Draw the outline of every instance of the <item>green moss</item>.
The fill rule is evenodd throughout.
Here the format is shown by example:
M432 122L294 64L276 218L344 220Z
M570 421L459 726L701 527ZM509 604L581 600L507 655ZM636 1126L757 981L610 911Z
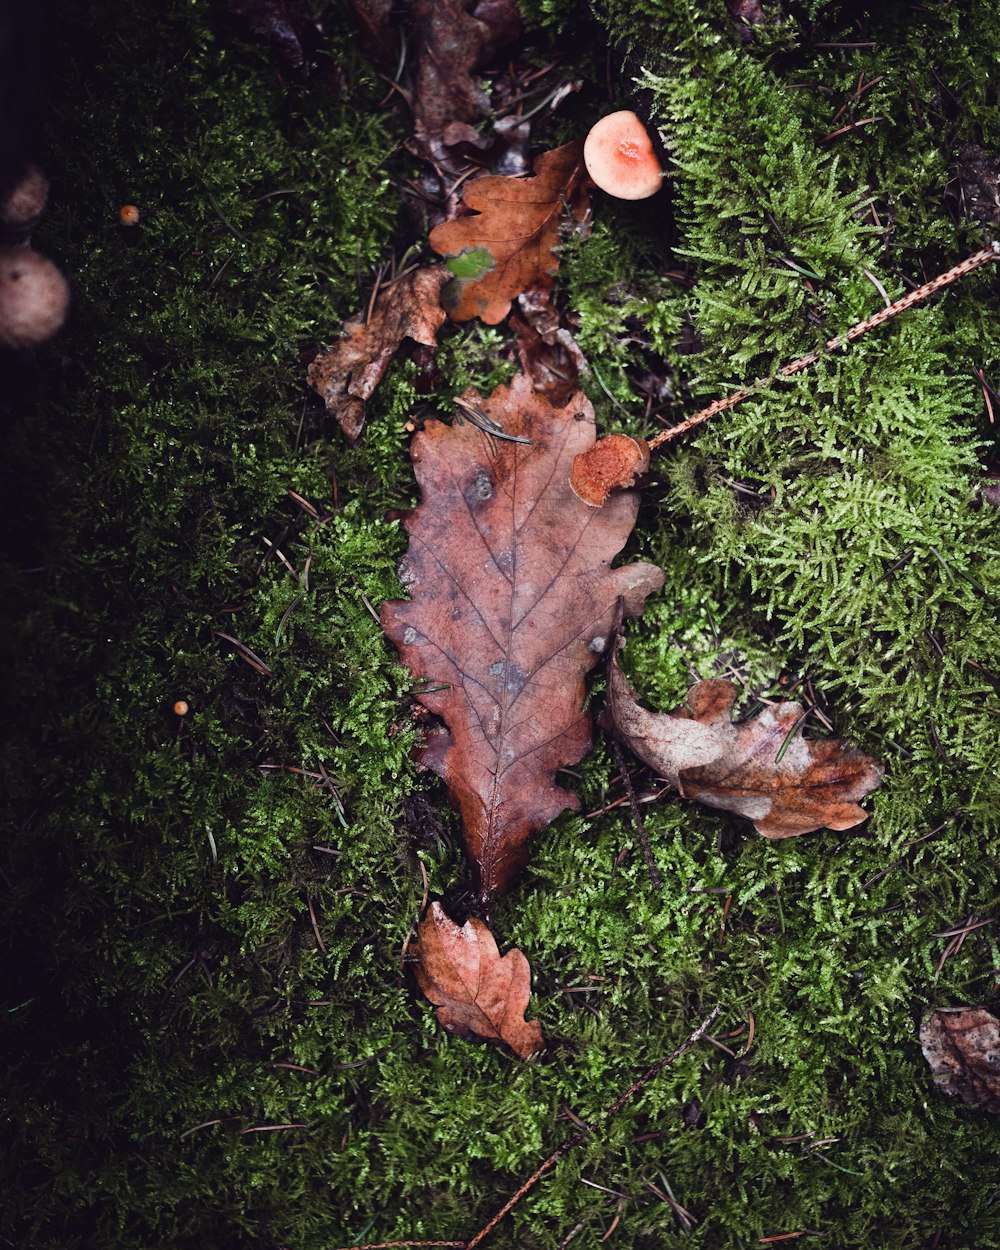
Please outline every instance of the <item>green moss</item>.
M665 800L643 807L664 890L652 890L605 743L569 779L582 805L539 835L529 872L497 911L499 938L528 952L549 1050L533 1065L444 1036L400 960L424 890L461 896L464 880L453 815L412 769L408 682L370 611L401 591L394 571L405 537L389 514L414 500L404 423L511 376L513 355L503 329L451 328L443 333L438 384L401 356L374 395L361 447L348 450L304 387L301 358L365 304L400 227L407 117L356 53L348 13L322 8L336 77L296 84L220 10L190 5L141 12L118 3L66 14L68 51L45 157L55 194L37 243L73 275L75 312L58 343L9 374L4 456L11 746L0 765L11 835L4 850L7 1054L6 1236L38 1248L227 1245L319 1250L368 1239L469 1237L573 1127L565 1109L596 1126L609 1103L719 1002L721 1045L689 1052L522 1202L491 1243L522 1250L596 1247L617 1214L613 1246L751 1247L772 1235L816 1228L830 1247L998 1247L995 1123L936 1094L918 1049L915 1022L926 1003L996 1002L994 927L980 929L939 969L944 929L997 909L997 572L992 515L976 501L980 459L994 442L970 368L995 378L1000 355L994 276L978 275L789 383L738 407L654 462L631 551L663 564L668 587L631 631L625 662L655 707L676 707L693 675L740 675L746 705L809 681L831 723L889 765L866 827L773 845L724 815ZM603 426L647 433L815 346L880 305L875 279L894 295L979 245L976 229L953 222L942 193L960 143L1000 141L988 73L1000 55L1000 26L984 5L878 10L860 33L830 5L799 5L743 49L721 3L613 3L598 10L612 47L637 75L671 158L671 195L637 207L595 196L594 233L564 246L558 290L593 368L586 382ZM885 118L826 141L862 72L874 84L848 118ZM700 1221L689 1237L649 1186L671 1192ZM114 223L124 201L144 211L131 234ZM570 30L575 16L562 2L538 13Z

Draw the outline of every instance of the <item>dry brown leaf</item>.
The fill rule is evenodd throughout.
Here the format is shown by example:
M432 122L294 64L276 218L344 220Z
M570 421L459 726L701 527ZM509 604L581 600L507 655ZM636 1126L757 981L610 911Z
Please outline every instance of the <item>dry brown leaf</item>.
M467 1039L506 1043L519 1057L526 1058L545 1044L540 1024L524 1018L530 994L531 969L526 956L516 947L501 957L492 933L482 921L471 917L461 928L451 920L435 900L419 924L416 975L421 991L436 1008L437 1018L445 1029Z
M473 76L473 71L488 62L496 51L519 36L521 25L517 5L509 0L409 0L417 68L413 99L415 132L412 150L443 168L455 172L451 149L464 143L476 146L478 138L472 125L490 116L490 100Z
M440 306L440 290L448 275L442 266L419 268L387 287L377 298L371 318L367 324L361 316L344 323L345 337L317 356L308 368L308 382L324 400L328 411L338 422L346 437L353 443L358 440L364 425L366 400L371 396L404 338L408 337L425 346L436 347L436 334L446 317Z
M636 493L619 493L600 511L589 510L572 492L568 479L573 457L595 441L594 410L581 393L559 410L533 391L529 378L519 374L509 388L500 386L486 402L472 391L464 396L512 435L532 440L529 445L491 439L471 424L450 426L432 420L412 441L411 453L423 500L405 523L411 540L400 574L413 599L383 605L382 624L412 673L431 687L417 696L421 704L445 722L448 732L429 736L418 758L442 777L461 812L464 841L477 868L483 905L506 888L526 859L526 838L579 801L555 783L555 772L582 759L591 745L591 719L584 707L585 674L596 664L610 634L619 595L629 616L639 614L647 594L663 585L663 572L648 563L610 568L634 526L639 503Z
M665 778L684 797L749 818L762 835L776 840L825 828L843 831L868 818L857 802L878 785L885 769L870 757L836 739L806 741L799 732L804 711L797 702L775 702L741 724L732 722L732 710L739 693L735 684L723 680L699 681L688 691L688 706L666 714L651 713L639 705L637 696L616 662L610 665L606 715L610 725L635 754Z
M284 63L293 70L307 77L309 70L308 49L317 43L318 30L316 21L292 0L229 0L229 9L245 19L253 33L271 45Z
M559 261L553 250L558 243L564 205L568 205L575 221L583 220L589 206L582 140L539 155L535 162L533 177L515 178L487 174L464 185L463 203L476 214L444 222L432 229L429 242L437 253L452 258L448 267L457 275L441 295L452 319L462 321L477 317L488 324L498 324L509 312L513 298L533 285L548 290Z
M551 291L545 288L533 287L517 297L517 311L510 314L509 325L515 332L518 354L523 372L530 377L535 390L543 394L556 407L565 405L578 388L581 371L587 366L580 349L569 329L562 325L559 311L551 302Z
M347 0L349 9L353 12L357 25L359 42L364 53L380 71L386 74L394 72L398 66L401 37L399 22L394 21L393 0Z
M1000 1022L994 1014L984 1008L969 1007L957 1009L936 1009L925 1015L920 1028L920 1041L923 1053L932 1071L936 1085L943 1093L961 1098L964 1103L995 1113L1000 1113Z

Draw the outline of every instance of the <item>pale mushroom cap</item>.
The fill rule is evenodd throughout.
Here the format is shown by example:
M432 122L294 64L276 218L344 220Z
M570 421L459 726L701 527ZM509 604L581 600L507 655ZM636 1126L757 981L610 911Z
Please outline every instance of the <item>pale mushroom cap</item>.
M633 200L648 198L658 191L662 182L662 170L646 128L635 113L625 110L607 115L595 124L585 140L584 159L588 174L599 188L618 198Z
M45 207L48 198L49 184L44 174L36 166L29 166L19 181L0 202L0 227L13 228L31 225L37 221Z
M54 263L38 253L26 247L0 247L0 345L15 349L35 346L53 336L62 324L69 306L69 289L65 278Z

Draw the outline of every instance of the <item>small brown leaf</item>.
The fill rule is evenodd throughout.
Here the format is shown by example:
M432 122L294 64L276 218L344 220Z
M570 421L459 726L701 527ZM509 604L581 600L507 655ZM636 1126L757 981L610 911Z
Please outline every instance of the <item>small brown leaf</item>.
M932 1071L936 1085L943 1093L960 1098L967 1104L1000 1114L1000 1020L985 1008L968 1007L957 1009L934 1009L923 1018L920 1028L920 1041L923 1053Z
M399 59L400 39L399 24L393 20L393 0L348 0L348 6L353 13L357 23L359 41L365 54L378 69L387 74L395 70Z
M732 713L739 688L725 680L698 681L688 692L688 706L666 714L651 713L639 705L636 694L615 661L610 666L607 702L610 725L638 757L655 769L684 797L749 818L762 835L776 840L825 828L841 830L853 827L868 818L857 802L877 786L885 770L875 760L837 740L805 740L799 731L804 708L794 702L775 702L744 722L733 724Z
M447 724L447 732L427 736L417 759L443 777L461 813L463 838L478 871L482 903L488 909L492 894L504 891L527 858L526 839L579 800L556 783L556 772L582 759L591 746L591 720L584 706L586 673L597 663L611 633L620 596L629 615L638 615L648 594L662 585L663 572L648 563L610 567L634 526L639 504L635 493L617 493L602 510L590 510L572 494L568 478L573 457L595 441L594 410L581 393L559 410L534 391L528 377L519 374L510 387L500 386L485 402L473 391L462 397L507 433L530 443L493 440L470 422L457 427L429 420L410 446L423 501L405 520L410 542L400 574L413 599L383 604L382 625L412 673L431 687L416 696L421 704Z
M568 204L574 220L581 221L588 210L587 180L583 162L581 140L540 155L535 162L533 176L521 179L487 174L464 185L463 201L475 214L440 223L430 233L430 243L437 253L452 258L447 265L456 276L441 295L452 320L463 321L477 316L487 324L497 324L507 316L514 298L533 284L548 290L560 261L553 250L558 242L564 204Z
M726 0L726 5L731 17L736 25L741 41L745 43L750 42L754 37L753 27L764 21L764 14L761 0Z
M378 297L368 325L359 316L345 323L345 337L317 356L308 368L308 383L324 400L328 411L339 423L346 437L356 443L364 426L366 400L371 396L404 338L408 337L425 346L436 347L436 333L446 319L439 302L441 287L449 276L442 266L419 268L389 286Z
M1000 158L974 143L966 143L959 149L954 176L946 188L946 196L955 202L962 216L983 226L995 226L1000 220Z
M519 1056L524 1059L545 1045L540 1024L524 1018L530 994L531 968L525 955L515 947L501 958L493 935L483 922L472 917L461 927L454 923L435 900L419 925L417 950L420 959L415 972L422 992L435 1005L438 1020L448 1031L469 1039L505 1043Z

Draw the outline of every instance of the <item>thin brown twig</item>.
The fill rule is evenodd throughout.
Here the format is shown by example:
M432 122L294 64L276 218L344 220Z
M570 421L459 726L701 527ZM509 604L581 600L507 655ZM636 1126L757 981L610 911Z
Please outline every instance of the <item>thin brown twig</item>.
M620 744L614 735L609 735L610 745L626 791L633 822L639 837L645 862L655 891L662 890L662 881L654 859L637 797L629 774L627 762Z
M455 1247L459 1250L476 1250L504 1218L555 1164L575 1147L588 1139L588 1133L579 1132L565 1141L544 1160L532 1174L477 1233L468 1242L450 1241L401 1241L369 1243L359 1246L338 1248L338 1250L393 1250L397 1247ZM716 1006L700 1023L695 1030L666 1057L652 1066L613 1102L604 1113L603 1120L606 1124L619 1112L621 1108L666 1068L701 1039L720 1012L722 1006Z
M781 367L773 377L759 381L711 404L673 427L662 431L648 442L650 450L674 439L692 428L733 407L747 398L760 392L778 380L792 376L817 362L824 354L846 346L850 342L960 278L1000 256L1000 243L991 243L944 273L918 287L907 295L853 326L843 334L828 340L823 350L809 353Z

